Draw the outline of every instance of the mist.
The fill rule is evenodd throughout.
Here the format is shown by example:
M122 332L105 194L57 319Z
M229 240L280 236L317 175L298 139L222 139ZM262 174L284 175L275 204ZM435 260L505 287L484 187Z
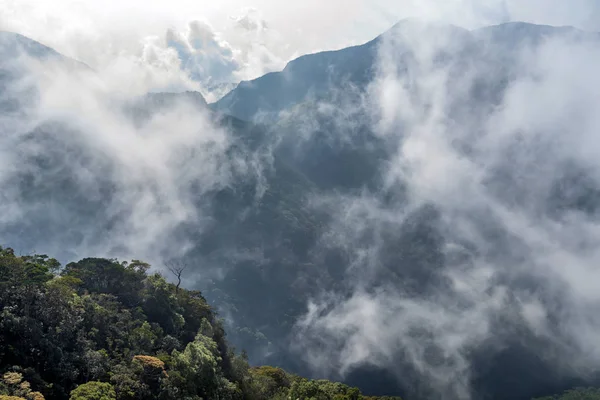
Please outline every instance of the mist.
M67 68L62 58L43 63L24 54L13 61L19 65L2 65L8 70L15 68L29 71L2 93L5 98L29 98L16 112L3 114L2 121L0 181L2 188L2 244L13 246L23 252L44 252L68 261L87 255L119 257L144 257L149 261L159 263L166 259L183 257L189 247L188 238L177 236L177 229L186 223L194 223L199 232L210 223L210 217L203 212L205 195L228 186L235 175L242 176L248 172L247 160L231 156L231 134L211 116L202 97L199 101L181 96L162 107L157 107L145 118L133 118L143 100L134 94L113 92L95 72L83 67Z
M27 52L0 62L0 127L0 244L24 253L46 253L67 262L90 256L146 259L158 270L173 258L193 264L182 285L203 290L226 320L236 346L247 346L253 363L271 362L322 377L350 380L368 370L385 371L408 398L457 399L531 397L598 380L600 316L599 132L600 36L582 30L516 23L488 26L515 20L595 30L597 5L582 0L567 10L564 3L489 1L422 2L327 4L310 25L315 9L258 2L255 9L231 0L222 11L181 1L162 19L149 10L126 10L114 1L95 19L96 6L41 8L31 20L25 17L32 4L10 2L0 15L0 28L25 33L86 64L40 49L44 56ZM252 122L225 116L208 106L242 81L283 69L288 61L304 53L366 42L403 19L372 44L373 65L368 67L368 80L328 79L329 91L274 110L258 110ZM353 11L339 18L339 33L329 27L342 6ZM373 383L368 389L388 394L391 389ZM65 28L56 36L49 34L59 21Z
M408 390L419 398L464 399L491 396L476 385L486 371L478 353L489 359L516 348L526 360L528 351L558 379L592 376L598 369L598 250L599 230L597 208L599 171L597 74L600 52L598 36L570 30L560 36L528 37L512 49L500 49L483 30L470 33L464 29L410 20L402 22L386 35L379 48L376 78L369 88L369 103L375 133L394 146L389 165L382 170L382 186L376 191L335 198L337 212L323 245L340 249L347 256L348 264L341 291L326 291L309 302L308 311L298 322L296 339L311 364L322 373L335 370L345 375L360 367L376 366L396 373L399 381L416 378L417 384ZM382 201L389 193L401 187L403 192L394 202ZM514 35L516 31L507 26L506 31Z
M454 0L450 1L426 0L331 1L326 4L315 0L309 2L281 4L272 0L228 0L217 3L202 1L177 0L169 3L112 0L98 3L75 0L59 0L50 4L32 0L1 0L0 5L0 29L19 33L50 46L69 57L82 61L106 76L113 90L135 91L139 95L149 91L169 91L198 90L212 103L241 81L256 78L266 73L281 70L287 62L304 54L341 48L366 42L404 18L416 18L453 24L471 29L512 21L520 21L558 26L571 26L590 31L599 30L598 19L599 8L594 0L577 0L572 2L537 0L518 1L514 0Z

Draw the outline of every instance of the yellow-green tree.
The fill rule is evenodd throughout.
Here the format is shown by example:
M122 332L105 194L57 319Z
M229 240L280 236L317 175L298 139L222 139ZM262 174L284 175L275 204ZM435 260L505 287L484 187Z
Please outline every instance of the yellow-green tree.
M78 386L78 387L71 392L70 396L70 400L116 400L116 395L115 391L113 387L110 383L98 382L93 381Z

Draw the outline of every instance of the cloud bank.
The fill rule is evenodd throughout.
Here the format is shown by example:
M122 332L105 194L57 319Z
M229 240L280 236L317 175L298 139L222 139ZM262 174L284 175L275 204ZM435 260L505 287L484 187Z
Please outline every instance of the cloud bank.
M79 76L25 60L35 77L19 80L3 94L34 95L26 114L3 113L0 154L1 220L5 238L23 237L23 249L46 243L42 251L57 255L65 243L73 243L65 258L87 255L141 256L151 261L182 256L190 247L188 231L202 230L213 221L204 200L244 174L260 174L262 163L249 154L231 159L232 139L229 132L218 125L194 102L177 103L138 123L123 110L125 103L148 91L197 89L216 97L227 84L279 68L295 54L369 39L402 17L415 16L439 22L435 25L405 24L387 35L379 50L376 80L370 85L366 103L373 133L390 145L391 154L377 190L332 196L335 206L332 221L318 245L338 250L346 257L338 286L309 300L308 310L295 326L302 352L318 372L348 374L362 365L376 365L395 372L399 381L416 380L414 392L432 398L467 399L477 392L481 352L493 357L520 343L564 376L591 374L598 364L598 181L600 177L597 97L599 54L596 42L569 35L500 48L485 44L493 39L480 30L477 46L467 31L442 25L440 21L471 27L517 19L593 29L597 5L582 0L565 8L564 2L473 1L368 3L310 2L305 6L257 2L256 9L238 10L247 4L231 2L221 11L185 2L170 4L162 19L136 3L110 2L100 5L66 2L49 7L21 1L2 1L1 28L29 34L91 65L98 74ZM528 33L511 24L505 35L528 38ZM338 126L349 126L343 112L330 112ZM331 34L332 20L341 33Z
M18 98L18 106L3 108L2 121L3 133L0 138L1 236L2 243L27 251L39 251L57 255L66 262L85 255L132 257L139 253L159 267L162 260L183 257L190 246L189 238L177 233L190 223L198 233L211 224L211 216L205 214L209 194L228 186L236 176L244 176L249 170L247 160L232 153L230 132L216 121L201 98L182 96L153 106L142 98L112 91L94 72L77 65L73 67L63 57L44 62L23 53L22 56L2 61L2 93L1 104L10 105ZM8 75L17 70L21 75Z
M337 216L322 241L323 246L337 248L347 257L348 265L340 291L327 291L309 303L306 315L298 322L296 339L309 362L323 375L337 369L343 376L366 364L396 372L398 380L410 386L413 395L445 399L458 399L501 394L478 392L476 384L482 373L479 353L490 359L522 343L524 358L528 352L551 366L558 377L589 377L600 365L598 342L600 301L598 291L600 223L597 204L600 180L600 149L596 68L600 65L600 43L595 36L572 33L541 39L515 24L505 27L511 48L495 48L485 30L471 34L458 28L405 21L386 36L378 51L378 76L369 89L375 133L396 146L389 165L383 172L383 186L379 191L335 198ZM406 194L391 203L382 199L401 185ZM521 47L512 39L523 38Z

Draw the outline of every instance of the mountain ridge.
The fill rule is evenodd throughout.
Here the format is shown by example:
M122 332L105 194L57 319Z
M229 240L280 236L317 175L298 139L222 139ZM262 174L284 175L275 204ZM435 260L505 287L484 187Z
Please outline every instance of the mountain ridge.
M283 70L269 73L252 80L239 82L238 86L217 101L208 105L213 109L232 115L244 120L261 119L274 120L278 113L293 105L312 97L316 99L341 83L340 74L351 84L362 85L374 78L374 62L378 46L387 39L406 29L435 30L452 35L461 35L465 38L470 38L476 43L495 41L511 41L515 35L523 41L538 41L545 37L553 35L559 36L567 33L587 39L600 40L600 33L583 31L572 27L556 27L523 22L508 22L470 30L449 24L426 22L416 19L409 18L400 21L384 32L373 39L362 44L336 50L329 50L303 55L288 62ZM347 66L349 58L355 61L354 65ZM296 91L287 97L280 94ZM326 71L333 66L335 71ZM332 83L328 78L334 79Z
M57 51L53 48L26 36L15 32L0 30L0 54L5 59L16 57L20 51L31 57L46 61L54 59L55 60L66 62L75 67L83 68L92 71L94 70L87 64L72 57L67 56Z
M469 306L470 298L455 300L445 267L457 263L467 268L484 256L486 262L512 266L525 257L524 245L487 211L465 203L469 219L461 220L487 243L483 249L469 238L453 236L458 227L434 200L409 205L405 181L391 182L385 177L405 134L402 123L393 125L394 139L382 138L361 96L372 76L378 43L369 45L304 56L281 72L269 74L237 99L247 115L261 108L260 95L272 113L266 125L244 120L220 110L209 113L204 100L196 93L155 93L139 98L140 125L184 102L190 107L181 108L192 115L206 111L213 126L226 131L231 144L219 157L219 166L237 163L250 166L248 174L232 168L227 185L203 191L201 180L185 186L204 166L193 154L207 146L194 142L176 155L180 169L169 182L207 219L189 217L168 234L161 232L161 240L178 249L181 243L189 244L183 261L190 264L188 285L200 289L226 316L231 339L239 348L248 348L250 360L288 366L295 372L316 373L302 355L290 347L298 341L298 321L305 315L308 301L319 301L323 292L343 301L350 296L384 296L382 300L403 301L395 295L428 305L437 300L450 303L450 314ZM473 157L473 142L487 125L477 126L495 110L518 73L514 32L523 44L537 43L545 28L503 24L497 39L486 42L489 31L476 35L459 27L438 26L434 39L454 35L467 38L448 48L433 41L436 57L425 67L443 69L450 78L441 89L455 95L442 111L449 122L443 133L469 132L451 143L461 161L484 164L482 190L502 207L531 207L541 214L548 210L552 223L572 214L592 219L598 209L598 184L583 168L547 176L543 167L528 160L550 162L537 143L523 143L522 136L499 154L497 163L488 165ZM6 243L27 243L28 248L50 243L63 251L80 246L82 240L99 241L128 228L128 207L138 208L137 196L131 204L118 197L151 187L146 180L120 185L118 165L91 142L79 141L82 125L70 126L68 120L43 124L14 141L16 165L27 165L12 177L11 194L17 193L18 206L34 205L23 220L10 227L0 226L1 239ZM552 341L563 337L538 337L524 325L520 314L510 314L518 305L508 302L490 324L492 335L482 345L466 345L458 361L467 363L472 380L463 383L485 399L525 398L566 388L579 381L555 366L553 357L539 358L539 354L562 354ZM357 382L369 392L412 393L411 398L435 398L429 375L419 375L399 342L385 348L385 369L355 363L344 380ZM319 342L328 336L315 334L316 347L327 358L319 373L337 376L337 356L347 349L335 330L332 342ZM424 73L417 57L401 48L390 57L400 74L409 71L417 83ZM444 367L443 347L422 341L425 367ZM543 282L527 271L513 294L530 293L545 295ZM495 271L494 284L505 288L519 270ZM376 329L390 321L364 319L346 331ZM118 132L122 125L138 134L118 108L119 123L108 126ZM454 171L434 170L434 175L453 185ZM197 117L198 135L214 127ZM79 171L86 171L89 187L78 185ZM175 118L157 132L166 133L179 122ZM420 85L414 84L409 93L419 99ZM152 188L165 198L171 194L158 185ZM395 27L394 32L413 29L406 22ZM545 208L526 201L539 198ZM108 133L95 126L91 132ZM124 206L111 211L108 205ZM428 328L419 326L415 335ZM447 399L455 394L443 392ZM210 275L216 269L218 278Z

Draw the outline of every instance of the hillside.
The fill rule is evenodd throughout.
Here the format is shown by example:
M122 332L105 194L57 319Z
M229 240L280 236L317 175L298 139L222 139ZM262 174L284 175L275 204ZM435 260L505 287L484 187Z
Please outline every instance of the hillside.
M415 71L414 44L420 38L426 38L424 46L445 42L450 46L440 51L438 58L439 66L449 66L457 69L451 73L459 74L467 72L464 67L477 70L482 74L473 78L476 84L466 100L470 106L478 100L488 102L501 96L502 83L508 79L514 79L519 72L513 63L519 52L529 47L533 49L542 45L550 38L574 38L578 41L596 42L600 41L600 34L585 32L569 27L556 27L516 22L486 27L470 31L454 26L424 22L412 19L407 19L399 22L383 34L364 44L334 51L326 51L302 56L289 62L282 71L270 73L250 81L243 81L235 89L210 106L215 110L246 120L277 120L282 112L304 102L330 102L337 97L356 96L355 90L363 91L381 75L380 64L381 47L393 43L398 53L396 69L408 76Z
M402 400L398 397L370 397L362 395L358 389L325 380L309 380L272 366L251 367L244 352L239 354L228 344L221 320L199 291L190 291L170 283L160 274L148 274L150 265L141 261L122 262L112 259L87 258L61 267L58 261L45 255L16 256L11 248L0 248L0 307L3 311L0 326L0 400L19 400L68 399L73 400L170 399L230 399L269 400L293 398L303 400ZM535 400L600 400L600 391L593 389L575 389L553 397L546 397Z
M222 323L200 292L187 290L170 283L160 274L148 274L149 264L136 260L128 263L105 259L89 258L61 267L57 261L45 255L16 256L11 248L0 248L0 308L2 312L0 327L0 399L70 399L74 400L147 399L285 399L290 397L304 399L342 400L375 399L361 395L358 389L325 380L311 381L272 367L250 367L246 357L235 352L227 343Z

